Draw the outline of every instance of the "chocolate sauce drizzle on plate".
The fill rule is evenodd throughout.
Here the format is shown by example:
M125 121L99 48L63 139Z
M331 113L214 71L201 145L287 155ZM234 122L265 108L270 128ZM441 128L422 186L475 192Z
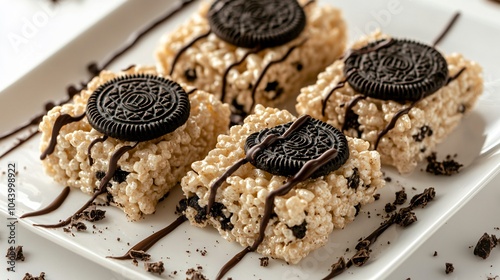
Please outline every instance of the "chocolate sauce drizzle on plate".
M67 197L70 192L70 187L66 186L59 195L55 198L53 202L52 202L47 206L42 209L35 211L23 214L20 218L34 217L35 216L44 215L56 210L61 206Z
M133 47L147 34L163 23L167 21L197 0L182 0L178 6L173 10L167 12L167 13L151 23L143 29L137 32L119 49L110 55L110 57L103 62L101 67L97 67L96 63L90 63L88 67L90 73L96 75L103 69L107 67ZM67 86L67 93L68 97L56 104L49 102L46 103L44 112L34 116L28 121L12 130L0 135L0 142L30 127L39 125L44 115L52 108L56 105L62 105L71 101L74 95L78 94L82 90L86 88L86 84L91 81L91 79L86 83L82 83L79 88L73 85ZM18 139L16 143L9 149L1 154L0 155L0 159L1 159L27 142L40 132L37 130L30 133L26 136Z
M398 224L405 227L416 221L416 218L409 223L405 222L405 218L409 216L411 217L415 217L411 211L418 207L425 207L427 203L433 200L435 196L435 192L434 188L425 189L421 194L415 195L411 200L409 206L400 209L397 213L393 215L370 234L359 242L356 247L357 252L353 257L346 262L342 256L338 262L332 265L332 270L323 280L331 279L341 274L353 265L358 266L364 265L369 258L370 246L374 244L378 237L382 235L389 227L395 224Z
M126 254L117 257L111 256L106 257L119 260L132 259L131 252L134 251L146 251L150 248L157 242L164 237L170 233L187 220L187 218L183 215L178 217L175 221L166 227L144 239L129 249Z

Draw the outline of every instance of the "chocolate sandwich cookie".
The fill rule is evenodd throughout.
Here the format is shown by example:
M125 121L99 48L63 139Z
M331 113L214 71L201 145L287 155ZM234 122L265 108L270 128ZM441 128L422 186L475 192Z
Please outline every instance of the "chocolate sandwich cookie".
M188 95L180 85L171 80L158 76L140 74L120 76L98 87L89 98L86 111L88 122L98 131L105 135L126 141L147 141L172 132L186 122L189 116L190 106Z
M262 0L220 0L213 3L208 13L208 22L213 32L221 39L236 46L246 48L253 48L257 47L264 48L279 46L291 41L300 35L306 24L306 16L303 9L296 0L282 0L278 1Z
M345 61L344 76L351 87L358 92L366 96L384 100L391 100L402 102L419 100L435 92L446 84L448 77L448 66L444 57L433 47L414 41L403 39L385 39L370 43L358 50L352 51Z
M312 178L323 176L339 168L347 160L349 153L347 141L343 133L327 123L311 118L305 118L302 125L290 132L290 128L298 124L293 122L264 129L248 136L245 145L245 152L248 154L255 147L263 144L270 135L281 136L281 138L271 145L261 149L254 153L250 160L254 166L275 175L286 176L292 176L298 173L304 166L308 162L319 157L331 148L336 149L337 155L311 175ZM291 133L285 135L286 130Z

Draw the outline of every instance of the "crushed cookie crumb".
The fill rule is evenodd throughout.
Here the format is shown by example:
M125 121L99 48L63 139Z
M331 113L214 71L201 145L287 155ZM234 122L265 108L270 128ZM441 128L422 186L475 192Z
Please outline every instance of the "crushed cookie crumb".
M267 257L261 257L263 258L259 258L260 262L260 266L263 267L267 267L269 264L269 258Z
M158 262L151 263L147 262L144 263L144 266L147 272L156 273L158 273L160 276L165 270L164 265L162 261L158 261Z
M454 271L454 267L452 263L446 263L445 266L445 273L448 274L452 273Z

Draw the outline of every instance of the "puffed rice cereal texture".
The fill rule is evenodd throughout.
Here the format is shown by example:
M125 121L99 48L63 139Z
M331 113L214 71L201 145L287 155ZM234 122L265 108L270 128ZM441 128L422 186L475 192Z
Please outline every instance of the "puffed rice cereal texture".
M283 104L285 100L296 97L301 87L314 80L316 76L339 57L345 49L346 41L346 25L339 10L330 6L320 6L316 3L312 3L305 8L307 19L306 26L302 33L295 39L281 46L264 49L255 54L251 54L238 66L232 68L228 73L225 97L223 101L232 105L234 110L249 113L253 104L260 104L273 107ZM222 94L222 79L227 68L235 62L240 60L250 50L245 48L237 47L222 40L212 33L206 38L200 40L182 54L175 65L172 77L177 80L214 94L220 99ZM207 15L211 2L205 1L197 13L177 30L162 37L156 56L159 69L165 73L170 73L174 58L181 48L200 35L210 30ZM294 48L285 61L272 64L257 86L257 81L267 65L284 57L291 48ZM306 0L300 0L301 5L305 4ZM255 91L254 98L251 91Z
M409 112L398 119L394 127L380 140L377 150L380 154L382 163L396 167L400 173L410 173L414 170L418 163L430 155L438 144L445 140L448 135L456 128L466 113L471 112L483 90L482 67L475 62L468 60L458 53L444 56L448 64L449 74L451 78L462 69L466 69L458 78L434 93L419 101ZM345 122L346 104L360 93L356 92L347 82L344 87L336 90L328 100L324 116L322 112L322 103L327 94L343 79L344 60L338 60L319 75L316 84L303 88L297 99L296 109L299 114L308 114L315 118L322 120L340 129ZM404 108L410 106L411 102L407 102L403 104L393 101L387 101L368 97L358 102L352 109L357 118L359 129L351 128L343 132L347 135L358 137L370 142L373 148L380 132L389 124L396 113ZM370 42L390 37L378 31L361 39L353 45L351 49L357 49L366 45Z
M107 187L108 192L107 199L125 212L129 220L138 220L145 214L154 214L157 203L172 188L176 186L189 169L192 162L202 159L215 146L217 137L220 133L227 133L230 113L228 105L223 104L212 95L197 89L189 97L191 104L190 116L186 123L173 132L149 141L141 142L133 149L122 156L118 162L119 168ZM110 156L122 146L134 144L109 137L104 142L95 144L91 152L95 164L89 165L88 147L93 140L105 136L90 126L86 117L83 120L65 125L60 131L54 152L41 162L46 173L60 184L78 188L85 193L92 194L99 187L100 181L108 169ZM38 126L42 134L40 148L42 152L48 145L55 120L62 114L79 115L85 111L88 97L101 85L114 78L122 75L139 73L150 74L157 74L154 68L141 66L117 73L103 71L89 83L87 89L82 90L80 94L75 95L72 103L57 106L50 110Z
M327 175L314 179L308 179L300 183L286 195L276 198L274 212L265 232L265 238L257 250L261 254L296 264L312 251L324 245L334 229L342 229L356 217L356 206L374 202L374 194L385 185L380 167L380 160L378 152L368 150L370 144L364 140L347 137L351 156L343 166ZM230 241L235 241L244 246L251 246L257 237L267 195L284 184L286 177L273 175L246 163L227 179L218 190L214 206L218 210L216 215L206 216L206 208L211 184L237 161L245 157L244 147L246 139L249 135L263 129L290 122L297 119L287 111L257 105L254 113L246 118L242 126L233 126L230 130L230 134L219 136L216 148L211 151L205 159L192 164L193 171L188 172L181 182L182 188L189 202L185 214L193 225L201 227L212 225L217 229L222 237Z

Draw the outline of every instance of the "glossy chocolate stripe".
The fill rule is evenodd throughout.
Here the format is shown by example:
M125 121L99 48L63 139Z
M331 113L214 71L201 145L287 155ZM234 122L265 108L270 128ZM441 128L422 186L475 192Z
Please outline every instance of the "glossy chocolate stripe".
M208 30L208 31L196 37L191 41L180 49L175 56L172 63L170 72L169 73L170 76L172 76L177 62L181 55L186 51L198 41L209 36L211 34L211 30Z
M72 218L80 214L91 205L98 196L106 192L107 189L106 186L108 184L118 167L117 164L118 161L123 154L131 150L137 146L138 142L131 146L124 146L120 148L115 152L114 152L109 161L108 169L104 178L100 181L100 185L91 198L78 210L72 215L66 219L56 224L33 224L36 226L47 228L57 228L65 226L71 223Z
M280 58L276 60L274 60L270 62L265 66L257 79L256 84L253 86L251 94L251 100L252 102L250 107L250 111L251 111L255 103L255 95L258 87L267 72L272 65L280 63L285 61L292 52L297 48L303 45L304 45L307 40L307 38L306 38L302 40L302 41L295 45L291 46L289 50Z
M70 187L66 186L58 196L49 205L42 209L24 214L19 218L24 218L42 215L47 214L59 208L63 203L67 197L70 191Z
M86 115L85 111L84 113L74 117L68 114L62 114L58 116L53 125L51 136L50 140L48 145L42 154L41 153L40 159L43 160L54 151L55 147L57 143L57 137L60 131L64 125L79 121L83 119Z
M433 44L433 46L437 46L445 37L451 30L459 18L461 14L458 12L456 12L449 23L448 24L442 32L435 40Z
M118 259L118 260L133 259L130 255L130 251L143 251L145 252L161 239L170 233L174 230L184 222L188 219L183 215L177 218L176 220L166 227L155 233L149 236L135 245L127 251L126 255L115 257L111 256L107 256L107 258Z
M92 157L92 149L95 144L104 142L108 137L107 135L102 136L104 137L100 137L93 140L89 145L87 152L88 156L89 164L91 166L93 165L94 161Z

